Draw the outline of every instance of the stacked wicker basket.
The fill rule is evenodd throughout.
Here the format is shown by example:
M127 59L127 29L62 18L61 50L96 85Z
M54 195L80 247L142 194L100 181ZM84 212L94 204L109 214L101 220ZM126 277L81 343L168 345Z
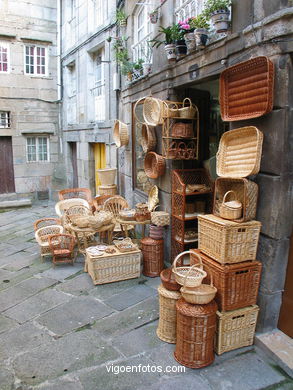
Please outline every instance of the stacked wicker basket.
M259 186L245 177L259 173L263 135L257 128L251 126L229 131L222 136L217 157L217 173L219 177L216 181L215 186L213 214L198 216L199 240L198 250L193 250L193 254L201 254L204 265L208 267L210 271L208 278L213 277L213 282L218 291L216 297L219 308L217 315L217 326L215 350L218 354L234 349L253 344L253 340L259 308L256 304L261 270L261 263L256 260L256 255L261 224L255 220L258 191ZM197 257L193 260L197 262Z

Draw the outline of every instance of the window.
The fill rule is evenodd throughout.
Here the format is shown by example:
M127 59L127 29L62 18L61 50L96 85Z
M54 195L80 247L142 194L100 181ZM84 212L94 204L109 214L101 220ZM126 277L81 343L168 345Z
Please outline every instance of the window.
M104 65L103 61L104 59L104 50L101 50L94 58L94 79L95 85L94 89L95 103L95 121L104 121L105 119L105 88Z
M96 26L101 26L108 17L108 1L102 0L94 0L96 21Z
M8 73L9 71L9 46L8 44L4 42L0 42L0 73Z
M175 10L176 22L181 21L193 16L196 16L202 12L204 7L204 1L202 0L176 0Z
M151 61L151 50L150 46L148 42L151 38L151 25L148 14L150 10L149 9L149 3L145 3L144 5L140 5L137 9L134 15L134 32L135 30L134 39L132 50L133 48L133 60L136 61L139 59L144 59L145 62L150 63Z
M49 138L47 137L43 137L39 136L41 137L28 137L26 142L27 148L27 162L48 162L49 160Z
M65 85L67 89L67 94L68 98L67 103L67 123L70 124L76 123L76 97L77 89L76 70L75 61L66 66L67 72L67 82Z
M0 111L0 128L10 128L10 112L2 111Z
M38 75L45 76L47 73L47 48L41 46L29 45L30 46L25 46L25 74Z

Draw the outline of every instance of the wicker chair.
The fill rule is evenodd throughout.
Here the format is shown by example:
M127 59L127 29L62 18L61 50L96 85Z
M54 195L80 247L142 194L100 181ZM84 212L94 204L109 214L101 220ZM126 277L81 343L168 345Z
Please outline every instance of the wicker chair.
M103 208L105 211L109 211L113 214L114 218L115 225L114 229L114 233L122 232L121 225L115 221L119 218L119 212L122 210L130 208L126 200L121 196L117 195L118 196L113 196L105 201L104 204ZM135 229L133 225L124 225L124 229L131 230Z
M93 199L93 206L95 210L93 211L100 211L103 207L104 204L106 200L114 196L112 195L101 195L94 198Z
M62 226L58 225L49 225L51 226L47 226L39 228L35 233L35 238L39 245L41 250L41 257L43 261L43 257L47 256L51 256L51 253L49 245L49 239L51 235L61 234L64 232L64 228Z
M74 251L74 247L76 242L74 236L73 236L69 234L57 234L49 237L49 245L51 252L53 256L53 265L61 263L71 263L73 266L75 257Z
M34 230L35 232L40 228L53 225L61 225L61 219L57 218L42 218L44 219L39 219L34 222Z
M88 202L84 199L80 198L71 198L73 199L68 199L57 202L55 206L55 210L57 215L61 218L63 217L67 209L68 209L73 206L80 205L90 208L90 206Z
M59 200L65 200L74 198L78 198L85 199L92 207L92 195L90 189L84 188L73 188L69 189L65 189L58 192Z

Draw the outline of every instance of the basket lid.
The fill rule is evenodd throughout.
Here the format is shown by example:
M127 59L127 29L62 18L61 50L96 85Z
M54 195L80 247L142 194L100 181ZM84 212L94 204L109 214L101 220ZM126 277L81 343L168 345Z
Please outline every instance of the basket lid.
M235 222L231 220L226 220L217 216L213 214L206 214L204 215L198 215L198 220L201 221L209 221L217 224L222 226L237 227L242 228L255 226L259 227L261 226L261 222L253 220L240 223L241 222Z
M164 241L165 240L159 239L160 240L154 239L153 239L150 237L143 237L145 238L141 239L141 243L142 245L159 246L163 245Z
M217 165L216 167L217 175L221 177L240 178L259 173L260 167L260 163L262 151L263 134L255 126L248 126L242 128L231 130L223 134L220 140L219 149L217 153Z
M178 299L182 296L181 295L180 291L175 291L166 289L162 284L158 287L158 293L163 296L167 298Z
M211 314L216 314L217 310L217 305L215 301L214 300L207 304L191 304L187 302L182 298L177 301L176 307L177 311L186 316L192 317L196 317L203 316Z

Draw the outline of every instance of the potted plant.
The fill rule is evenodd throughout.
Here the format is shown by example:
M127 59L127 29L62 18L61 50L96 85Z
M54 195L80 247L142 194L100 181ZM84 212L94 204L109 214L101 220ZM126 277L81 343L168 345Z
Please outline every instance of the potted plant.
M179 21L178 23L180 27L180 28L184 34L184 38L186 46L187 46L188 52L195 50L196 46L195 41L195 37L193 31L194 33L194 28L191 27L191 24L190 24L193 18L194 17L192 17L182 21Z
M152 12L149 13L149 19L152 24L156 24L158 22L160 14L159 16L159 8L154 9Z
M126 45L127 38L123 36L121 37L116 37L113 45L113 49L115 53L115 58L118 64L120 64L126 61L128 61L129 57L128 52Z
M194 28L194 32L196 47L199 48L203 48L205 47L207 42L208 36L209 25L206 18L203 14L199 14L197 17L193 18L191 22L191 26Z
M133 72L134 68L133 63L129 61L126 61L120 64L122 76L123 75L127 76L128 81L130 81L131 83L133 76Z
M177 58L179 58L184 57L187 53L187 47L184 38L184 33L179 24L176 24L174 30L174 38L176 45L176 50Z
M215 26L216 30L217 33L224 32L228 31L229 21L229 15L230 13L229 8L231 5L231 0L207 0L204 6L204 14L206 17L211 19L214 26Z
M127 17L124 11L120 9L117 9L116 12L116 23L122 27L126 26L127 22Z
M152 67L152 49L150 45L150 41L147 41L147 42L146 46L142 48L142 52L144 59L144 61L142 65L143 69L143 75L149 75L147 74L151 73Z
M138 59L137 61L133 63L133 75L135 79L137 79L142 76L143 67L142 65L144 61L143 59Z
M165 44L165 49L168 61L172 61L176 60L176 44L175 46L176 33L178 29L177 25L172 25L174 26L162 27L161 25L159 32L165 34L165 39L163 40L153 39L150 41L153 47L157 47L158 48L161 44Z

